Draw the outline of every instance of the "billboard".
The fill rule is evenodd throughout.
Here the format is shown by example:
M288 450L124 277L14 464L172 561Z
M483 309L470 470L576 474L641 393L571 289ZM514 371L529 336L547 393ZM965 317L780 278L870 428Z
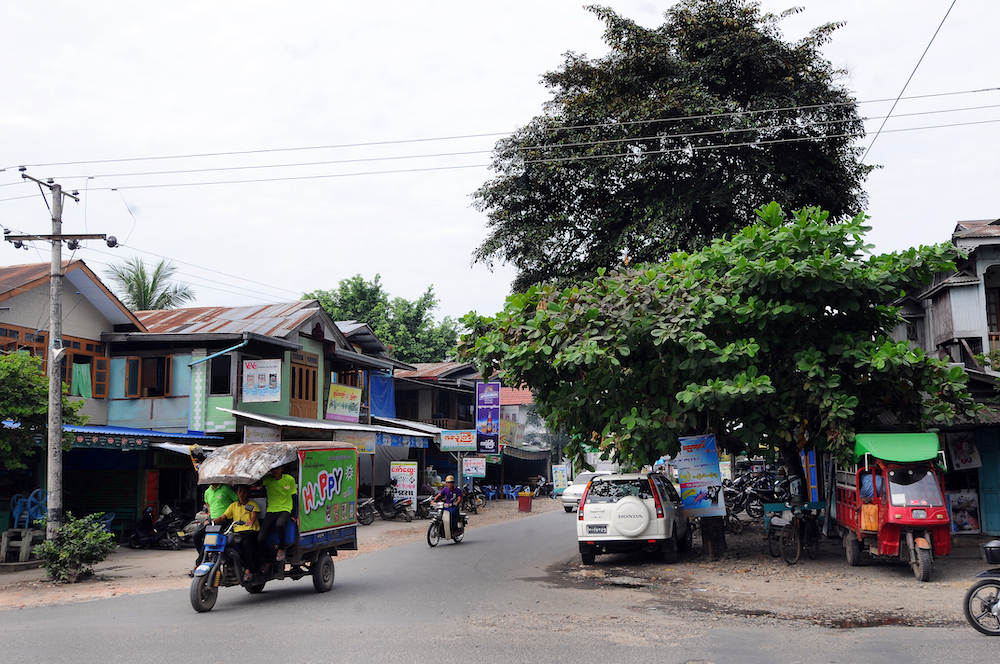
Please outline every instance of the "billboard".
M681 495L683 509L687 516L709 517L714 516L725 516L725 507L715 435L680 437L681 450L673 462L678 471L678 488Z
M440 444L442 452L475 452L477 448L476 430L442 430Z
M362 389L338 384L331 384L325 419L353 423L359 423L362 393Z
M242 402L276 402L281 400L281 359L268 359L266 360L243 360L242 365L243 374L242 391Z
M300 471L299 478L299 527L302 534L321 531L354 523L356 517L357 483L357 453L355 449L299 450Z
M500 424L500 382L482 382L476 384L476 424L478 452L485 454L495 454L499 452Z

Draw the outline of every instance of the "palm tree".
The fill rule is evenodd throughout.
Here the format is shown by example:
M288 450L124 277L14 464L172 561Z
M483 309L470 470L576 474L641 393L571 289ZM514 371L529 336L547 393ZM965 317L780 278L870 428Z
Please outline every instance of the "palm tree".
M106 274L116 284L119 298L132 311L141 311L177 308L184 304L195 300L195 293L188 284L168 283L176 270L173 264L163 258L150 273L142 259L134 257L121 263L111 264Z

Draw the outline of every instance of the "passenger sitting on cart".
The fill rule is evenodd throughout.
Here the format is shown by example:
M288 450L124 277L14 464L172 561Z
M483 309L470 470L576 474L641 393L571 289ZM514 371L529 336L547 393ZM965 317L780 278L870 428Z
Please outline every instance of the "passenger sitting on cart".
M249 581L252 577L252 570L254 566L254 552L257 542L257 532L261 529L258 521L259 507L256 502L249 500L250 488L246 485L239 485L236 489L238 499L230 504L223 514L212 521L218 525L228 520L235 522L233 530L237 537L244 568L243 581Z
M876 474L866 471L861 475L861 482L860 497L867 499L871 499L881 494L882 488L882 478L881 474Z
M451 525L457 529L461 530L463 526L462 521L459 517L459 507L463 494L461 488L456 488L454 475L447 475L445 482L445 487L432 498L432 502L443 501L447 512L451 515Z
M282 562L285 558L285 548L291 543L285 541L285 536L294 505L294 499L297 495L297 485L293 476L284 472L283 467L279 466L271 470L270 474L264 477L261 482L266 491L267 501L267 513L264 518L259 536L259 543L263 552L264 560ZM271 547L268 542L270 536L273 531L277 537L277 547Z

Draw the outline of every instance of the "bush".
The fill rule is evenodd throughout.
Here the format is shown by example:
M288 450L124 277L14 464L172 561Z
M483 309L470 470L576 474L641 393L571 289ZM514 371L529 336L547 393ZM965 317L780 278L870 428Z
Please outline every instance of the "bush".
M74 519L71 513L67 513L62 527L53 540L48 540L36 547L34 552L42 561L50 577L57 582L74 583L81 577L92 573L92 566L106 559L115 547L112 534L106 531L100 520L104 513L92 514L79 519Z

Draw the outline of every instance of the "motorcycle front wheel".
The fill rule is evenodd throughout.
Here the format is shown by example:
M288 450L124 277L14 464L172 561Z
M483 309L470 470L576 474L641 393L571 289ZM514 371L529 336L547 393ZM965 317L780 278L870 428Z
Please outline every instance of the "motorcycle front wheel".
M427 542L431 547L435 547L440 541L442 536L441 531L441 524L435 521L430 524L427 534Z
M364 508L358 511L358 521L363 525L370 525L374 522L376 514L375 510L368 508Z
M216 602L218 594L218 588L212 586L210 582L211 573L201 576L196 576L192 581L190 592L190 598L191 604L195 611L200 612L207 612L213 609Z
M179 536L173 532L169 532L164 536L163 541L166 547L171 550L179 550L181 546L181 542Z
M756 498L747 503L746 508L747 515L754 519L763 517L764 513L764 509L763 502Z
M1000 619L993 612L993 608L1000 599L1000 580L994 579L984 579L972 585L965 594L963 605L964 615L971 626L978 631L988 636L1000 636Z

